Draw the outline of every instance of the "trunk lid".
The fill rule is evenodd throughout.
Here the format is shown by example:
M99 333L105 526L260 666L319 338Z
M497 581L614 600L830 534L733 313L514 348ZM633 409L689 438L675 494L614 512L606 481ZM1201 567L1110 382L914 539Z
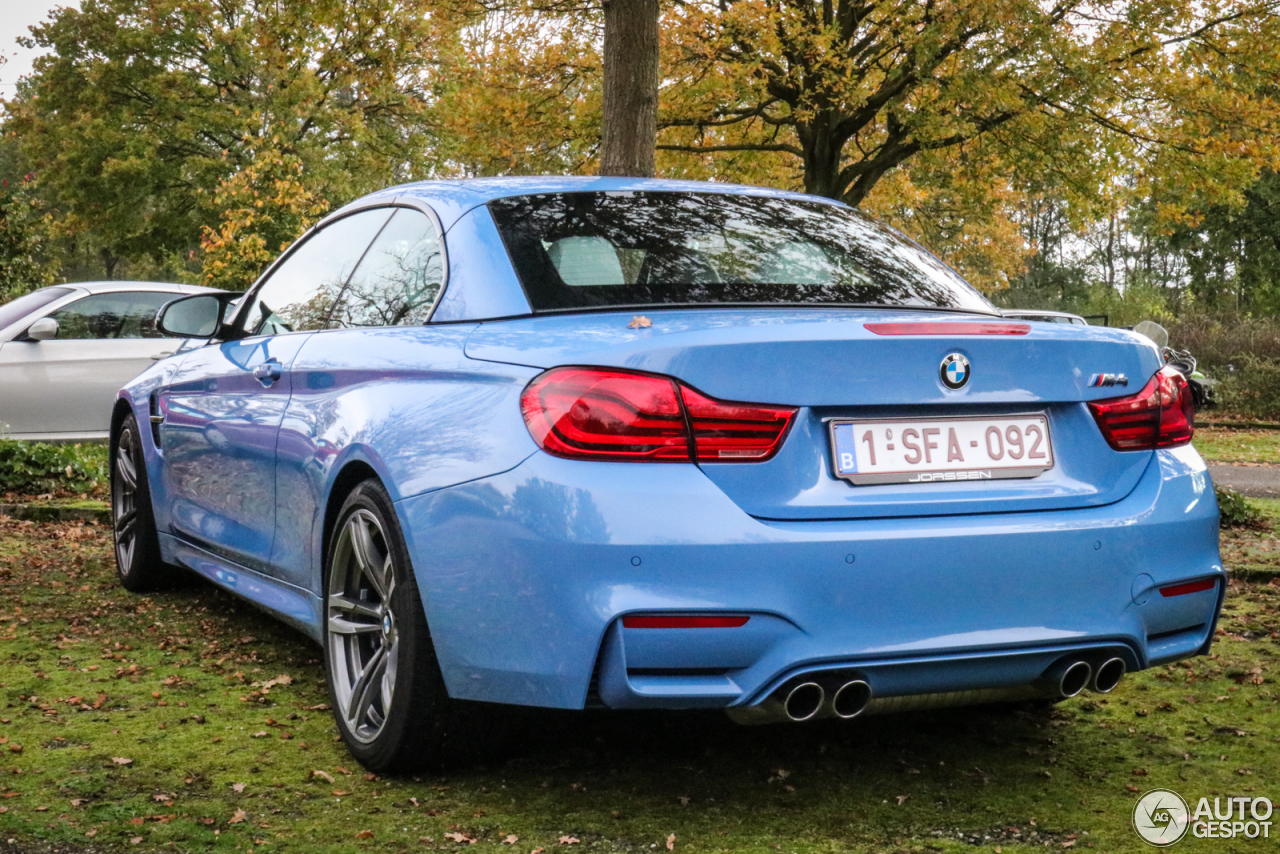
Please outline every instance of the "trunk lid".
M1162 363L1153 345L1133 333L1109 328L1032 323L1023 335L935 334L876 334L866 324L903 323L955 324L999 322L991 317L922 312L826 309L714 309L647 311L651 326L642 326L631 312L567 314L488 323L476 329L465 347L469 358L547 368L565 365L613 367L667 374L719 400L800 407L779 454L765 463L701 463L701 470L746 512L762 519L807 520L1002 512L1097 506L1120 500L1132 490L1150 460L1151 451L1115 452L1106 444L1085 402L1136 393ZM832 419L903 419L1016 415L1039 413L1047 418L1054 451L1054 467L1034 478L979 481L854 485L834 475L829 424ZM944 359L955 352L968 359L971 375L963 389L947 389L939 373ZM1091 386L1098 374L1127 375L1128 386Z

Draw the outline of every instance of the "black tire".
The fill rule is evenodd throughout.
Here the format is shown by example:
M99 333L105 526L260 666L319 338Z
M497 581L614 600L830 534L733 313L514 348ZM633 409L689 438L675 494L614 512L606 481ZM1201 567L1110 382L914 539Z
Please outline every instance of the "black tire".
M162 562L138 424L131 413L125 419L111 446L110 469L114 550L118 577L123 587L132 592L145 593L162 588L171 579L172 571Z
M492 743L493 732L483 732L490 720L485 704L464 703L450 699L438 664L408 552L391 501L384 487L372 478L358 485L346 498L330 538L324 573L324 659L330 699L339 732L350 753L371 772L411 772L425 768L468 763L482 755L481 744Z

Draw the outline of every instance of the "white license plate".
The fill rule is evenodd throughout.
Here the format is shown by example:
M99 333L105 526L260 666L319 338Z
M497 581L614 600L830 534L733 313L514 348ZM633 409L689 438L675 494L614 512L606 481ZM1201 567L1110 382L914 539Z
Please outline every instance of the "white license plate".
M1053 467L1054 458L1047 420L1042 414L999 417L973 417L928 419L835 421L829 422L835 475L857 485L972 481L1034 477Z

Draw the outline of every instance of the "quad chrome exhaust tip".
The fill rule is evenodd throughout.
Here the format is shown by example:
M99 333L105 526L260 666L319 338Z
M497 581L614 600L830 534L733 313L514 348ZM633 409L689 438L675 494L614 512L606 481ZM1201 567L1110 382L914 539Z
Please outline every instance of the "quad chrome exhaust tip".
M823 706L826 698L826 693L822 686L812 681L799 684L792 688L787 694L783 702L783 709L788 719L795 722L801 722L809 720L816 716Z
M866 709L872 697L871 687L864 680L852 680L841 686L835 693L832 699L832 709L835 715L842 719L850 719L858 716Z
M1108 693L1116 688L1127 671L1127 666L1124 660L1116 656L1103 662L1094 670L1089 688L1096 693Z
M1093 669L1087 661L1065 659L1055 664L1046 671L1043 678L1050 689L1060 698L1068 698L1076 696L1091 684Z

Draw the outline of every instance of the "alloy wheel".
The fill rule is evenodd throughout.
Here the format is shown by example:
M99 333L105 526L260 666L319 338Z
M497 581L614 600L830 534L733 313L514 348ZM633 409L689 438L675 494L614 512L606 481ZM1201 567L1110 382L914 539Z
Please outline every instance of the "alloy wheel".
M327 641L336 710L351 736L361 743L370 743L381 733L392 705L399 659L398 619L392 603L395 589L395 567L387 537L377 516L361 507L348 516L339 533L333 552L326 599Z
M114 536L118 565L122 573L131 572L138 546L138 461L135 456L136 441L132 429L126 427L119 437L115 462L115 477L112 486L112 501Z

